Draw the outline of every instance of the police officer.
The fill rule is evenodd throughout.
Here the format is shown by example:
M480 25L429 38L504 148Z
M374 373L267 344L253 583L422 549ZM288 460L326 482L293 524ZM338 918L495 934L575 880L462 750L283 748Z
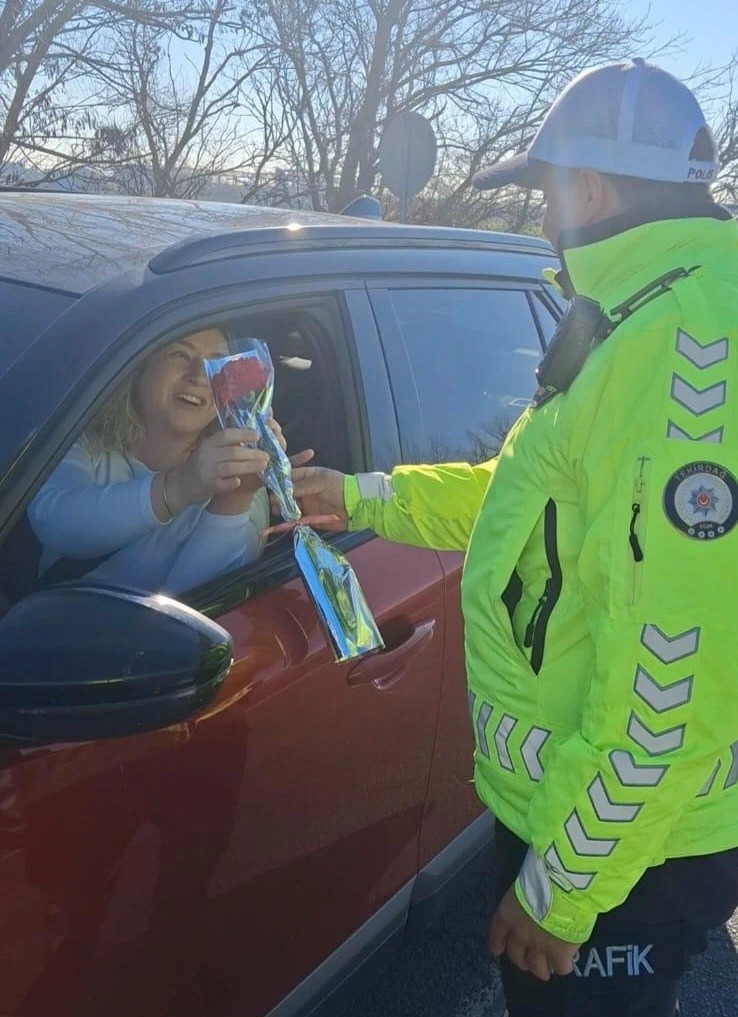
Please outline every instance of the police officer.
M738 224L712 200L709 186L718 169L714 139L693 93L666 72L639 59L584 72L556 100L527 152L476 176L479 189L514 185L543 190L547 207L544 230L562 259L557 282L572 304L539 371L539 393L511 430L498 458L480 465L399 466L391 474L348 477L321 468L296 471L296 490L307 512L334 513L343 525L430 548L467 550L462 590L478 795L498 818L499 903L490 929L490 948L500 956L509 1017L672 1017L677 1011L677 983L693 955L705 950L707 930L725 921L738 904L738 649L734 602L738 549Z

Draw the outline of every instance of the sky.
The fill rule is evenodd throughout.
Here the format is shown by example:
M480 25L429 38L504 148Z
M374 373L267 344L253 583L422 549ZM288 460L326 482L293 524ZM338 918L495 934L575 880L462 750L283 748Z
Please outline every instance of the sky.
M683 34L692 40L683 44L679 51L659 58L657 62L679 77L689 77L698 66L726 64L733 52L738 52L738 3L734 0L649 0L627 0L626 9L637 15L643 15L650 9L650 21L660 23L654 34L657 40L664 42L674 35Z

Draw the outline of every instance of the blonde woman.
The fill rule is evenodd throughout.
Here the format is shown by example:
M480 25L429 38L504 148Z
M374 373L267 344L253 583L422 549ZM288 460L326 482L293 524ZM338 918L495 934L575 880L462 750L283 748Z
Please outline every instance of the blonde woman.
M262 532L269 523L269 498L258 477L267 462L264 453L243 445L256 439L256 435L236 429L219 430L215 422L215 410L203 368L203 359L229 352L223 333L210 328L185 337L151 356L131 379L112 397L30 503L28 519L43 549L40 567L41 581L82 575L109 583L175 594L257 559L263 549ZM273 428L282 443L281 431L275 421ZM306 461L311 453L304 453L294 461Z

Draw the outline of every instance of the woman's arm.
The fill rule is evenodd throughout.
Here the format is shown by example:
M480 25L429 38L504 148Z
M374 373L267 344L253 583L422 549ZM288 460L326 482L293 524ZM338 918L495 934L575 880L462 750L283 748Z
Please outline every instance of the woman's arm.
M112 553L161 525L153 510L151 497L152 475L117 481L104 485L97 484L92 456L80 444L76 444L57 467L28 506L28 517L35 534L44 547L63 557L83 559Z
M219 514L208 510L203 512L200 519L179 552L164 585L164 591L172 593L180 593L235 569L243 567L259 558L263 551L262 533L269 524L269 503L266 490L262 487L254 494L249 510L240 514Z

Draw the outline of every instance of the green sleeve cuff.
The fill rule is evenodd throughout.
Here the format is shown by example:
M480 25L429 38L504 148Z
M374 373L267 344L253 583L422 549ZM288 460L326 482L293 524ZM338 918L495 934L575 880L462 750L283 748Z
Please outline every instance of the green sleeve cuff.
M349 520L349 525L351 524L351 520L362 499L357 478L353 475L345 475L343 491L345 509Z
M597 917L572 903L565 892L551 883L552 897L550 905L544 917L537 917L532 911L522 887L520 877L515 884L515 892L518 902L531 919L548 933L566 942L580 944L587 942L591 936Z

